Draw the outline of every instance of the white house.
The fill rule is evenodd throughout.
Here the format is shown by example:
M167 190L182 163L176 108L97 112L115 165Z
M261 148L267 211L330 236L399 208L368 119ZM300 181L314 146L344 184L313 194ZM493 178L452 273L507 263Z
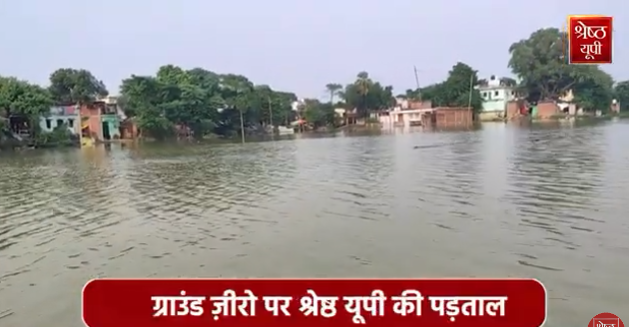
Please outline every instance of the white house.
M491 120L504 117L506 110L508 101L515 100L516 96L514 87L505 85L500 79L493 75L492 75L485 85L480 85L476 87L480 92L483 101L481 113L479 118L482 120Z
M409 100L400 98L396 98L396 106L389 110L379 113L378 118L383 128L400 127L407 127L421 124L423 114L433 111L430 101L424 101L422 102Z

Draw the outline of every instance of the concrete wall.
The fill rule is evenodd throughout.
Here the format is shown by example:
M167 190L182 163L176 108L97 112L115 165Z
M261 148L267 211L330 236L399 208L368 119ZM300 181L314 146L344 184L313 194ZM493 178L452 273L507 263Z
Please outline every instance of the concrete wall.
M90 136L96 140L103 141L101 116L99 107L91 106L87 106L85 105L80 108L81 121L82 119L81 125L87 125L90 132Z
M78 121L78 115L51 115L40 117L39 122L40 127L43 132L52 132L56 128L61 125L65 124L69 132L73 134L77 134L79 130L78 125L80 125Z
M504 112L508 102L515 98L515 93L513 89L509 87L500 86L496 87L480 87L479 91L483 100L482 112L489 112L493 113L498 112Z
M558 114L560 112L559 108L555 102L540 102L537 106L537 116L534 118L546 119Z
M111 115L101 115L101 122L107 124L112 141L114 139L119 139L121 138L120 131L120 121L118 116L109 114ZM102 129L102 124L101 127Z
M473 111L467 108L459 107L441 107L435 109L434 113L428 118L426 120L430 119L432 127L446 128L449 127L462 127L471 126L473 123Z

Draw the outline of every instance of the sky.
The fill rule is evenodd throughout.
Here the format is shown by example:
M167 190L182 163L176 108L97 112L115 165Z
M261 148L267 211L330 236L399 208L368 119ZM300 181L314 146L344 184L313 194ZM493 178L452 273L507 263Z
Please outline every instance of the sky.
M629 80L629 13L619 0L449 0L431 1L409 0L236 0L222 1L200 0L0 0L0 76L13 76L46 86L50 73L59 68L86 68L104 82L112 94L117 94L120 82L131 75L153 75L161 65L172 64L188 69L200 67L219 73L232 73L245 75L256 84L266 84L278 90L294 92L301 97L326 98L325 84L333 82L345 84L353 81L358 72L366 70L373 79L394 87L397 94L416 86L413 67L417 66L420 85L425 86L445 79L450 68L459 60L479 70L479 77L510 76L508 46L541 28L563 26L568 14L601 14L614 16L614 63L603 68L617 80Z

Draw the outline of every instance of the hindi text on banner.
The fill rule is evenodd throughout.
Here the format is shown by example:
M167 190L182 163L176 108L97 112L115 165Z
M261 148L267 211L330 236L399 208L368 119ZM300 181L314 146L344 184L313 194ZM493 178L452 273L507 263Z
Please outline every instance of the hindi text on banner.
M390 298L394 302L393 307L393 312L402 316L405 316L413 313L417 316L421 316L421 306L424 299L419 291L415 290L406 290L401 293L401 296L394 296Z
M431 303L431 309L436 312L441 316L449 316L451 321L454 321L456 316L460 314L467 316L482 316L486 315L491 316L505 316L505 302L507 301L507 297L495 297L473 296L430 296L429 300Z
M349 314L354 314L352 320L355 324L366 324L365 318L361 315L363 310L370 313L373 316L384 316L384 303L387 299L382 290L373 290L370 296L344 296L342 300L346 301L345 309Z
M251 290L245 290L244 292L247 296L237 296L235 291L229 289L224 291L223 295L210 297L210 300L213 304L212 314L214 315L214 320L218 320L222 316L236 316L237 312L244 316L255 316L255 306L258 299Z
M284 316L290 316L290 312L288 310L289 305L293 298L289 296L263 296L263 300L265 309L273 314L273 316L279 316L280 310Z
M202 296L186 296L186 291L181 291L179 296L152 296L151 299L154 303L153 310L154 312L153 317L166 316L184 316L188 315L197 316L201 316L204 311L202 305L206 298Z
M302 297L300 301L300 311L306 316L322 316L326 318L332 317L336 315L336 301L340 298L337 296L318 296L312 288L307 290L308 295Z

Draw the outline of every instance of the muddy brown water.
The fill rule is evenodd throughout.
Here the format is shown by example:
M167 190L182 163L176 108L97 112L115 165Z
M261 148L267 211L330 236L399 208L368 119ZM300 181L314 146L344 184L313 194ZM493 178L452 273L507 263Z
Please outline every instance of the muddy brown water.
M584 326L597 313L608 311L624 317L629 299L629 143L629 123L619 122L592 126L526 127L490 123L475 131L428 133L386 133L362 136L308 137L260 143L181 146L155 145L33 152L17 154L0 153L0 327L80 327L80 292L85 280L96 277L465 277L535 277L544 282L549 291L549 326Z

